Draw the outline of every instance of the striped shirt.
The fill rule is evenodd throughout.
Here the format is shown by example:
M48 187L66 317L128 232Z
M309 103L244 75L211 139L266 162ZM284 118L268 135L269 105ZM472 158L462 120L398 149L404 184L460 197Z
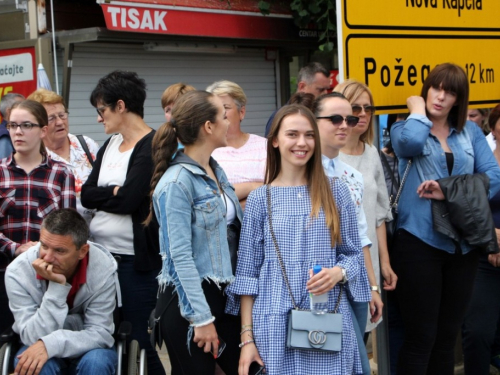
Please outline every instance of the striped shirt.
M0 253L12 259L15 251L19 246L29 241L39 241L40 229L43 218L52 211L61 208L76 208L75 181L73 175L63 163L54 161L45 155L41 164L35 168L28 174L23 169L16 165L12 155L0 161Z

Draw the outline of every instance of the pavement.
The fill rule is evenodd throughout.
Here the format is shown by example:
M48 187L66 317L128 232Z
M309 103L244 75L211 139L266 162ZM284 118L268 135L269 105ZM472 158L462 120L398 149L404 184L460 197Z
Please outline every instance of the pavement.
M171 375L171 368L168 356L165 345L163 345L161 350L157 348L159 355L160 359L164 365L167 375ZM454 375L465 375L464 370L463 363L458 363L455 367ZM370 363L372 370L371 375L378 375L377 366L371 358ZM500 371L492 366L490 368L490 375L500 375ZM215 375L224 375L224 373L219 369ZM369 339L369 344L371 341ZM367 345L370 347L372 345Z

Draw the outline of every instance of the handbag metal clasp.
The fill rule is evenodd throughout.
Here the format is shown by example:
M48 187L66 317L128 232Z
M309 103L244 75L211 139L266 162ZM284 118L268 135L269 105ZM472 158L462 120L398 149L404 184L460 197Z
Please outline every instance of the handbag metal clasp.
M320 348L323 347L327 340L327 336L325 332L323 331L317 330L313 330L308 333L308 338L311 345L312 346L316 348Z

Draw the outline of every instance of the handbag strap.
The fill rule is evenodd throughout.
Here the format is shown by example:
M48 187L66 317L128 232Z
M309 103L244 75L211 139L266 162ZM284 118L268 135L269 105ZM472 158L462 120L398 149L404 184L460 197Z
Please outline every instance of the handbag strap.
M393 208L397 211L398 204L400 196L410 169L412 163L412 159L410 159L405 169L398 191L394 200L390 205L391 210Z
M397 181L395 175L395 170L397 170L398 161L397 157L395 157L394 168L391 168L386 155L383 151L380 151L380 155L382 162L389 173L391 181L392 186L391 187L391 195L393 190L394 186L398 191L400 186L400 181ZM399 178L399 173L398 176Z
M293 306L295 310L300 310L295 301L289 281L281 254L273 228L272 221L271 198L270 185L267 183L266 188L267 203L269 222L269 226L271 235L274 245L277 256L279 262L283 277L291 298ZM340 284L340 289L338 298L335 307L334 312L337 312L341 301L342 289L342 284Z
M76 135L76 136L80 143L86 155L88 160L92 167L94 167L94 161L91 155L90 151L84 138L83 135Z

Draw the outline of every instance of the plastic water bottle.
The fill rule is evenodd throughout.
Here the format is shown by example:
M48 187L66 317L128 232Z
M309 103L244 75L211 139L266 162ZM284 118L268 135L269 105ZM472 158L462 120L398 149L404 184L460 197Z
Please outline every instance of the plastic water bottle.
M310 293L310 307L313 314L318 314L316 315L325 314L328 310L328 293L326 293L319 295L313 295L313 293ZM313 268L313 273L314 275L318 273L323 269L320 265L315 265Z

